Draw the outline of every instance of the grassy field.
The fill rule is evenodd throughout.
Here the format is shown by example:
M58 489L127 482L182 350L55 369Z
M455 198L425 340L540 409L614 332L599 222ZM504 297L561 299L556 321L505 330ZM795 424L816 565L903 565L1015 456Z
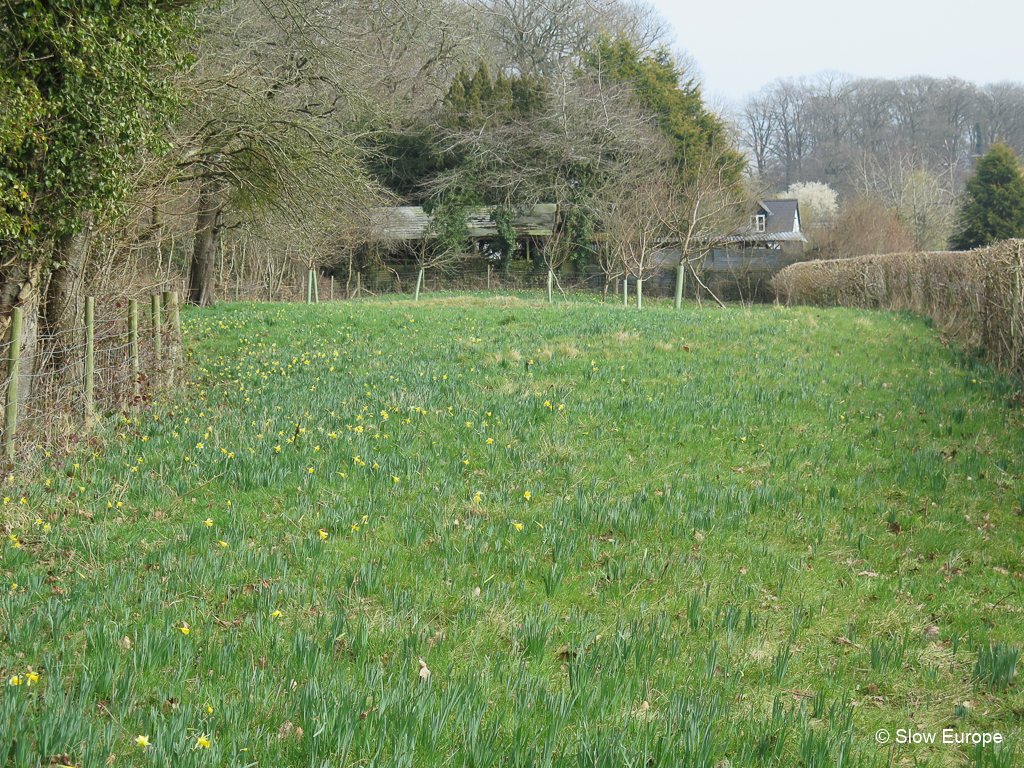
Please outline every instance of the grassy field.
M228 305L184 314L196 359L192 382L149 413L107 416L98 442L76 457L51 457L36 476L4 485L0 605L0 766L208 766L699 767L1021 766L1024 694L1013 673L1024 632L1024 423L1009 380L961 362L921 320L892 314L803 308L635 309L494 295L303 305ZM1003 734L1003 745L941 744L943 731ZM897 744L899 730L937 738L937 744Z

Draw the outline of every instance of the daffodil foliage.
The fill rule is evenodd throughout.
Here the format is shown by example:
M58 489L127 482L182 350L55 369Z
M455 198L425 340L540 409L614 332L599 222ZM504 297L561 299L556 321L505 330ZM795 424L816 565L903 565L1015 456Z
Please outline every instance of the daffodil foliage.
M107 416L95 441L70 454L37 455L37 471L0 485L0 766L56 765L179 768L267 766L451 768L878 768L916 764L939 768L1019 766L1021 686L1015 671L1022 636L1024 430L1006 378L959 362L920 320L896 314L767 307L711 312L653 301L644 313L596 302L549 306L538 295L432 296L426 302L369 300L292 306L234 304L183 313L193 364L187 386L150 409ZM978 759L962 745L922 744L895 753L875 741L879 730L955 728L1006 735L1010 747L989 745Z

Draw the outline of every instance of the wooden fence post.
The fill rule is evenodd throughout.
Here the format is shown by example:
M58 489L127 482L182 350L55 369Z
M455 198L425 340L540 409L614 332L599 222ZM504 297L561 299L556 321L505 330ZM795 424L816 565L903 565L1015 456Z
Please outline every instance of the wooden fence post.
M180 315L178 303L178 293L174 291L164 291L162 296L163 306L167 313L170 333L168 337L167 352L168 370L165 384L172 385L175 375L176 369L179 363L180 337Z
M313 293L314 303L319 304L319 276L318 271L315 269L311 270L311 274L313 289Z
M139 361L138 316L138 304L136 299L129 299L129 341L131 364L132 390L133 404L137 403L140 396L139 383L140 366Z
M84 374L85 420L87 425L91 423L94 415L94 298L90 296L85 296L85 370Z
M174 346L174 361L175 367L181 367L183 346L181 331L180 310L179 293L175 291L171 293L172 305L170 321L171 322L172 342Z
M156 366L159 369L163 357L162 340L161 296L158 292L151 295L151 303L153 327L154 351Z
M333 302L334 300L334 285L335 279L332 273L330 280L330 301Z
M13 461L15 454L15 443L18 409L18 386L21 336L22 330L22 311L21 307L14 307L12 317L8 364L8 372L9 376L4 426L4 451L7 459Z
M361 272L357 272L356 277L356 286L355 297L359 296L361 289Z

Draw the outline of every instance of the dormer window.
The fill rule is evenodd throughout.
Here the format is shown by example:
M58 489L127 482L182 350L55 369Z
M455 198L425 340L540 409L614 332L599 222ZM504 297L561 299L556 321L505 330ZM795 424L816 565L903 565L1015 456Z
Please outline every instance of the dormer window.
M766 229L766 214L757 214L750 217L750 226L753 231L757 233L763 233Z

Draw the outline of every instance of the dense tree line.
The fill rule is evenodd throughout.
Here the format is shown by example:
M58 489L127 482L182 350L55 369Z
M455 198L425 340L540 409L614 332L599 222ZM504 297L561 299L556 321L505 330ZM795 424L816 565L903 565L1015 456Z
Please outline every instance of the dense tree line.
M88 263L91 222L99 215L117 212L136 187L138 157L167 147L166 126L178 100L172 76L187 32L173 3L130 0L19 0L0 5L0 334L7 330L14 305L24 310L22 355L34 356L40 330L54 338L81 323L82 288ZM27 396L34 371L23 369L22 395ZM59 345L50 351L58 360L63 352Z
M961 184L972 168L972 158L983 154L995 140L1024 152L1024 85L1009 82L980 86L953 78L853 79L825 75L812 80L781 80L766 86L743 105L741 120L743 142L759 175L768 182L785 185L802 181L821 181L846 192L866 176L909 162L941 177L951 188Z
M387 204L422 203L437 214L432 246L418 255L421 266L459 257L467 250L459 225L467 205L491 207L499 234L490 256L515 259L517 245L508 223L515 209L554 200L563 207L557 231L537 257L552 273L567 260L598 262L609 277L628 273L640 278L650 266L650 248L596 247L597 230L642 233L680 231L689 200L702 209L709 187L725 190L718 202L738 204L743 157L733 148L724 122L705 107L699 86L665 48L666 26L650 6L630 0L229 0L217 4L186 0L52 0L13 0L0 11L0 333L6 333L14 306L25 310L22 352L32 356L37 339L48 345L50 363L61 362L55 334L79 325L85 290L106 293L187 278L186 300L208 305L227 278L265 285L270 296L290 272L368 257L374 211ZM679 212L650 219L655 210Z

